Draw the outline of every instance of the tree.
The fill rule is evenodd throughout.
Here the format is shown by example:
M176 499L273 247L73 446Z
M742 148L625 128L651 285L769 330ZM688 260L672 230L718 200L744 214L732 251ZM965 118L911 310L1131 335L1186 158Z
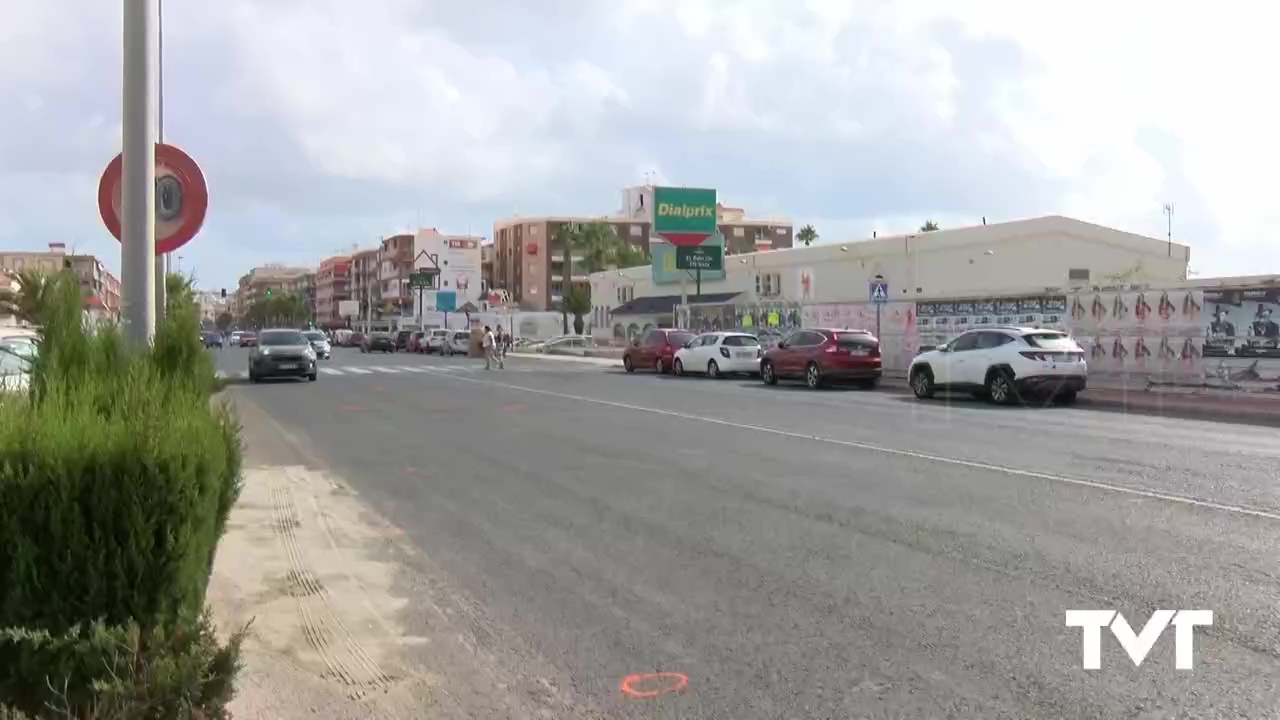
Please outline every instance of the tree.
M818 240L819 235L813 226L809 224L805 224L797 233L796 238L807 247Z
M249 326L259 329L275 326L298 327L310 320L311 310L301 296L290 294L279 294L260 298L253 302L247 310L243 319Z
M933 220L926 220L924 224L920 226L919 231L922 232L931 232L936 231L940 229L939 225Z
M27 269L18 271L10 276L17 287L0 291L0 312L11 315L28 324L38 326L42 324L43 312L55 290L52 274L41 271Z
M626 268L643 266L649 264L649 259L647 253L639 247L627 243L619 242L615 255L615 264L620 268Z
M592 308L590 293L589 289L579 285L574 285L565 295L562 301L562 307L565 312L574 316L573 327L575 334L582 335L584 328L583 316L590 312Z
M224 311L219 313L215 319L215 327L221 332L225 332L230 329L234 321L234 316L228 312Z

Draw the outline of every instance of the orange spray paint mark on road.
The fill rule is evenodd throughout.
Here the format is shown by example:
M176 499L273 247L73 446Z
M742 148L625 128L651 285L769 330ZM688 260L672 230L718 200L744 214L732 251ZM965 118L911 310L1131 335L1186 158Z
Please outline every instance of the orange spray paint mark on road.
M502 410L506 412L515 412L522 411L528 409L526 404L509 404L502 406Z
M642 699L652 698L682 690L688 685L688 678L686 674L675 672L656 672L654 673L637 673L629 675L623 678L620 684L620 690L623 694L633 698Z

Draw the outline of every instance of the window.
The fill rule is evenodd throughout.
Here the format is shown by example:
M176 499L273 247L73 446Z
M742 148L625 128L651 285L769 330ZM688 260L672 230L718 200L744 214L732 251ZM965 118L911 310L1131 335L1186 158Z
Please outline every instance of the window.
M1090 278L1090 270L1086 268L1070 268L1068 271L1068 280L1073 281L1088 282Z
M638 237L642 236L643 229L642 226L636 225L631 225L629 228L629 234L634 237Z
M705 335L696 339L696 342L692 345L695 347L708 347L716 345L719 338L715 335Z
M1012 341L1012 337L1003 333L993 332L979 332L976 345L977 349L990 349L998 347Z
M843 349L875 349L878 345L876 339L871 335L855 333L848 333L836 335L836 345Z
M745 229L741 227L735 227L733 230L733 235L736 237L745 237Z
M1023 336L1023 339L1031 346L1047 350L1064 351L1075 351L1079 349L1074 341L1068 335L1060 333L1036 333Z
M669 344L676 346L682 346L690 341L695 336L691 333L683 332L672 332L669 337Z
M759 341L756 337L747 335L732 335L725 336L721 344L725 346L734 347L757 347L760 345Z
M775 297L782 294L781 273L763 273L756 276L756 292L759 297Z
M788 232L786 228L781 228L781 227L776 229L776 235L783 236L785 236Z
M979 333L966 333L955 339L950 345L951 351L967 351L975 349L977 346Z

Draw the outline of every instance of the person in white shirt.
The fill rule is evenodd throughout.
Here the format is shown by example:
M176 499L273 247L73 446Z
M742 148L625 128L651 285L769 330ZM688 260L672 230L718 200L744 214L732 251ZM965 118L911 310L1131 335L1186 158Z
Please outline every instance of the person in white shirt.
M482 344L485 355L485 366L487 370L492 369L495 363L500 369L504 367L504 363L502 358L497 349L497 344L495 336L493 332L489 326L485 326Z

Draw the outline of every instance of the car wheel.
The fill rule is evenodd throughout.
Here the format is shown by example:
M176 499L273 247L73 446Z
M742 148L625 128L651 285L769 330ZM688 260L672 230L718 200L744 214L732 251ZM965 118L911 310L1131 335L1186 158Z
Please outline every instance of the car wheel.
M763 382L768 385L776 385L778 381L772 362L766 361L762 363L761 368L760 375Z
M999 405L1009 404L1015 401L1017 397L1017 392L1007 370L994 369L989 371L985 386L986 394L992 403Z
M623 367L625 372L630 373L634 373L635 369L630 356L628 355L624 355L623 360Z
M822 378L821 371L816 363L810 362L806 369L806 385L811 389L818 389L822 384Z
M717 363L713 360L711 360L708 365L707 369L707 373L710 378L714 379L720 377L720 371Z
M684 365L681 359L676 358L673 367L675 375L680 376L684 376L685 374Z
M914 396L919 399L930 399L935 395L934 379L930 368L926 367L916 369L912 374L910 383Z
M665 364L662 358L660 357L655 360L655 372L659 374L665 374L666 372Z
M307 376L307 380L310 382L315 382L318 378L318 374L316 373L312 373Z

